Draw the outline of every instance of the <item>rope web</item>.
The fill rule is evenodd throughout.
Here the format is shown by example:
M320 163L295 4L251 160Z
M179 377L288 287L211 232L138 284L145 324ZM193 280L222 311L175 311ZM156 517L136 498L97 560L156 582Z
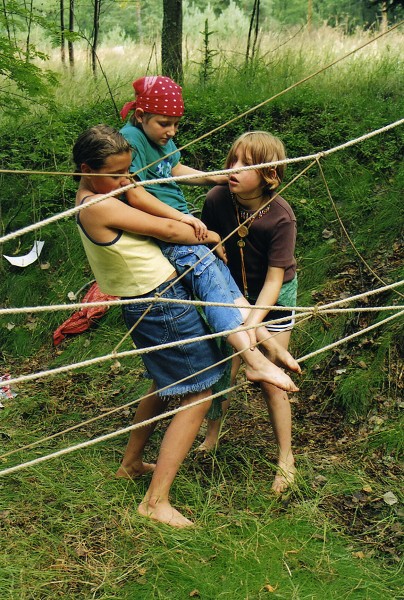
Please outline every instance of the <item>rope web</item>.
M400 318L404 316L404 304L396 304L381 306L351 306L359 301L366 302L368 298L392 290L402 299L403 295L398 289L404 284L404 280L388 284L374 272L361 254L356 249L338 212L325 177L320 161L333 153L339 152L404 124L404 118L380 128L340 145L314 154L235 169L212 171L208 175L220 175L284 164L310 162L291 181L280 189L277 194L281 194L314 166L318 168L329 199L344 233L362 263L378 280L383 286L333 302L306 307L302 306L298 307L252 306L251 309L280 310L295 310L297 328L306 320L333 314L389 311L394 313L367 327L296 359L300 363ZM235 329L178 342L140 349L117 351L131 332L126 333L110 353L82 361L9 379L7 385L18 384L54 376L109 361L116 361L120 358L138 356L161 349L226 336L237 331L247 330L252 328L244 326ZM249 382L243 382L218 393L178 408L166 412L151 419L112 432L31 460L0 470L0 477L43 462L102 442L175 415L179 412L242 388ZM148 312L155 301L208 306L227 306L222 303L209 303L196 300L180 300L166 299L156 295L149 298L86 303L76 303L8 308L0 308L0 316L28 313L39 313L51 311L69 311L86 307L105 306L110 307L119 306L124 304L149 303ZM113 195L119 195L131 188L140 185L162 184L173 181L180 182L203 176L199 173L194 176L184 176L138 182L131 184L79 206L54 215L11 233L0 237L0 243L14 239L75 214L93 204ZM7 452L0 456L2 460L13 454L27 450L130 407L152 395L148 394L49 436L41 438L30 444ZM381 34L370 41L304 79L225 124L192 142L193 143L215 132L229 123L245 115L309 79L352 54L385 34ZM33 171L15 171L0 169L2 173L61 175L72 175L72 173ZM280 323L290 318L286 317L263 322L265 324ZM161 392L174 385L186 381L187 377L156 391ZM236 233L237 228L221 241L226 241L232 235ZM242 224L246 224L256 216L256 212ZM229 360L239 352L221 361L217 365ZM189 377L202 373L213 366L193 374ZM176 279L175 283L188 273L191 269ZM265 206L275 199L271 198ZM388 31L395 29L401 23Z

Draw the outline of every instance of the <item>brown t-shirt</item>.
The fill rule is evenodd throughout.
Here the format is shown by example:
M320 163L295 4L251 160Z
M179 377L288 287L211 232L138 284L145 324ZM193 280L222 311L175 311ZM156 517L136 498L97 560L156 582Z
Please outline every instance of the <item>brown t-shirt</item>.
M292 280L296 272L296 263L294 255L296 239L296 218L289 204L281 196L277 196L271 201L269 210L260 217L256 217L249 229L248 235L243 238L245 243L243 250L249 297L250 301L256 299L262 289L269 266L285 268L284 283ZM237 215L228 186L216 186L208 192L202 212L202 219L209 229L216 231L223 239L238 227ZM238 286L243 290L240 249L237 245L239 238L236 231L225 243L226 252L228 260L228 266Z

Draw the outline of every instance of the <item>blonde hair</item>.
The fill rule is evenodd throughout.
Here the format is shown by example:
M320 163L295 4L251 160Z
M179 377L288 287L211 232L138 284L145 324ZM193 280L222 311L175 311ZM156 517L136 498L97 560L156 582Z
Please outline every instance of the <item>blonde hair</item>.
M226 159L225 166L226 169L231 168L236 161L236 153L241 150L241 158L247 164L259 164L282 160L286 159L286 153L284 145L280 139L264 131L253 131L244 133L236 139L231 148ZM272 167L265 167L258 170L265 184L264 193L270 195L278 187L283 179L285 169L285 165L279 165Z

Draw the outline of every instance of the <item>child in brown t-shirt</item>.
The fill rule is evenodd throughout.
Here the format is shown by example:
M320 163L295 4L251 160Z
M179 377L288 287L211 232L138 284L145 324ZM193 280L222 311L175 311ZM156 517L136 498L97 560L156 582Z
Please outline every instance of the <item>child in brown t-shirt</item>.
M235 280L250 303L265 306L277 305L290 307L296 305L297 280L294 254L296 237L296 220L290 205L274 192L284 177L284 165L259 169L244 170L230 175L228 186L217 186L208 193L201 217L210 230L216 230L224 240L233 231L237 229L237 233L225 241L228 266ZM279 450L277 470L272 488L277 493L283 492L294 479L295 469L291 443L291 412L289 400L286 393L270 384L262 383L261 388L269 413ZM286 155L283 144L279 139L265 132L256 131L244 134L237 139L231 148L226 161L226 168L236 168L284 160ZM262 322L284 318L282 322L267 324L268 335L276 335L278 341L287 349L294 320L294 310L272 311L259 309L252 310L245 324L256 325ZM210 450L218 443L221 421L209 420L206 437L199 449ZM240 365L239 360L235 357L232 372L233 382ZM229 400L222 403L223 413L227 410L229 404Z

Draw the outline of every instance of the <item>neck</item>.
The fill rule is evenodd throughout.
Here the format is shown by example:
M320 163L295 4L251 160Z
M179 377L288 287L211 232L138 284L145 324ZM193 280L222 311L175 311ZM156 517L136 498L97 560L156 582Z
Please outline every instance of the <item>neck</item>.
M244 208L248 210L257 210L261 207L265 200L262 190L258 195L253 193L248 196L241 196L235 193L235 197L238 203Z

